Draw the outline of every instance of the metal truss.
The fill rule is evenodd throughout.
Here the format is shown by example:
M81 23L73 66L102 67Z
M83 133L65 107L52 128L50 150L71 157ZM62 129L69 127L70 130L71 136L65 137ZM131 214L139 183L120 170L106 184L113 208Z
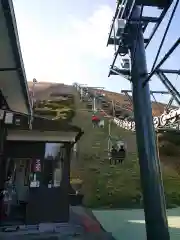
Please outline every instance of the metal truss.
M129 50L130 46L128 42L126 37L127 33L126 29L127 29L129 24L132 24L138 22L142 27L144 33L149 23L155 23L154 27L148 39L144 39L145 48L147 48L151 41L168 10L171 4L171 1L150 1L143 3L143 1L133 1L130 7L125 10L125 6L127 6L130 1L123 0L125 1L118 1L118 2L112 22L108 38L107 45L114 45L114 49L115 49L113 61L110 67L109 76L114 75L120 75L124 77L129 80L131 80L131 73L130 64L131 58L128 65L127 63L125 67L124 61L127 61L129 58ZM168 59L178 46L180 42L180 38L179 37L171 48L166 54L156 67L153 67L153 69L146 79L143 84L144 86L148 82L153 75L161 72L162 73L180 74L180 70L168 69L161 69L162 64ZM154 17L142 16L141 19L131 17L133 9L136 5L151 6L155 6L162 10L160 16ZM121 66L115 66L118 55L122 58L122 62ZM177 1L172 12L171 21L175 11L177 9L178 1ZM159 55L159 50L157 55L153 66L155 66L157 59ZM167 29L168 30L171 22L170 20ZM165 36L164 34L163 42L167 33L167 30ZM161 43L161 45L159 49L163 48ZM154 2L152 4L147 2Z
M114 117L114 122L121 127L136 131L137 146L139 158L141 182L143 195L145 216L146 225L147 239L161 239L170 240L167 221L165 200L164 196L163 185L161 177L159 156L157 150L154 129L160 126L166 127L169 123L173 124L178 121L180 114L180 108L169 109L174 100L180 107L180 94L168 78L166 74L168 73L180 75L180 70L164 69L162 67L165 62L173 53L180 43L180 38L177 39L173 45L161 60L157 64L157 61L179 2L179 0L148 0L118 0L108 38L107 45L114 45L114 55L112 63L110 66L109 75L119 75L123 76L131 82L132 86L132 92L133 98L129 98L128 91L123 91L133 105L134 117L133 121L125 120L120 120ZM148 82L155 74L163 84L171 96L171 98L162 116L157 116L152 119L151 95L154 97L154 93L150 91ZM171 14L167 26L165 30L150 73L147 72L145 51L159 27L171 5L173 5ZM143 16L143 9L148 6L160 9L160 13L157 17ZM154 23L154 27L149 37L145 39L144 34L146 29L150 23ZM117 58L120 58L120 64L117 64Z
M168 103L164 108L164 112L159 116L154 116L153 119L154 123L154 127L157 129L158 128L166 127L166 131L171 131L171 128L179 130L180 111L178 107L172 106L172 102L175 100L178 105L180 106L180 95L176 89L175 88L171 89L168 85L169 82L171 86L172 85L165 75L163 74L162 76L160 75L162 79L168 87L166 88L170 91L150 91L151 96L152 96L157 104L158 104L154 95L155 94L171 95L171 97ZM133 107L133 103L132 96L128 94L133 92L130 90L122 90L121 93L124 93L127 98L128 98L130 103ZM126 127L126 124L121 124L121 125ZM128 126L131 126L131 124L128 124ZM117 121L118 120L114 121L117 122ZM163 79L162 77L163 75Z
M171 4L170 5L171 1L167 6L167 1L158 2L157 7L162 9L160 16L156 17L152 17L142 16L140 20L132 17L127 18L127 12L125 15L124 6L126 4L130 1L119 1L117 5L115 13L110 30L108 38L107 45L114 45L115 52L113 61L110 67L109 76L113 75L117 75L124 76L126 79L131 81L131 71L130 67L132 59L129 58L129 49L130 47L126 38L126 28L128 27L128 23L133 23L139 21L142 26L143 33L147 27L149 23L156 23L149 38L144 40L145 48L147 48L167 12ZM156 116L156 121L160 127L167 125L171 122L175 123L174 122L180 120L178 115L180 112L178 109L171 109L171 112L169 114L169 110L174 100L180 107L180 94L168 78L166 74L175 74L180 75L180 69L175 70L173 69L162 69L161 67L166 60L168 59L178 46L180 42L180 37L174 44L157 65L155 68L155 66L158 57L168 30L174 13L177 8L179 1L176 1L166 30L159 49L154 62L151 73L149 73L147 78L142 82L144 87L154 74L157 76L168 91L168 93L172 96L166 107L164 109L164 113L160 116ZM118 56L122 57L122 63L120 67L115 65ZM131 104L133 104L132 98L129 95L127 91L122 91L129 99ZM130 9L132 12L134 7L137 3L137 1L133 1ZM123 22L124 19L124 25L119 24L118 29L114 24L119 21ZM129 59L129 64L122 64L128 60ZM154 99L154 97L151 90L151 94ZM161 94L166 94L160 91ZM145 3L144 5L150 5Z
M180 130L179 119L180 112L178 108L173 109L171 105L175 97L171 97L167 105L166 105L164 113L159 116L154 116L153 119L155 129L166 129L166 131L170 131L175 130L179 131ZM92 103L92 109L88 109L88 111L88 112L92 112L97 110L96 103L98 100L98 95L93 91L96 87L90 87L86 85L86 87L77 84L75 87L80 94L81 99L85 98L87 92L87 95L88 101ZM116 116L108 116L113 119L114 123L118 126L127 130L135 131L135 125L134 118L132 117L127 117L127 118L123 120L115 117ZM121 93L124 93L127 97L129 101L130 105L131 106L122 106L121 102L116 101L111 105L113 105L119 109L129 112L133 112L133 101L132 96L128 93L132 93L132 91L130 90L122 90ZM157 102L155 98L154 94L164 94L166 95L171 94L167 91L150 91L150 93L153 97L155 101L156 102ZM97 108L101 111L105 111L100 107ZM109 104L112 101L108 101L105 96L105 98ZM87 111L87 110L83 109L80 111ZM99 89L103 89L101 88L99 87Z

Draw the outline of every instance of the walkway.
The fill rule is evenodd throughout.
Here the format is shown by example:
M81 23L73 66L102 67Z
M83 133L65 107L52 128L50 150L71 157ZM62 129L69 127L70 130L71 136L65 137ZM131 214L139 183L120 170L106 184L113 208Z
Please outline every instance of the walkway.
M117 240L131 240L135 238L139 240L145 240L146 238L145 225L144 218L144 214L143 210L95 210L93 212L98 221L99 221L105 230L112 233L113 237ZM180 235L180 208L178 208L174 209L168 210L168 219L171 238L171 240L178 240Z

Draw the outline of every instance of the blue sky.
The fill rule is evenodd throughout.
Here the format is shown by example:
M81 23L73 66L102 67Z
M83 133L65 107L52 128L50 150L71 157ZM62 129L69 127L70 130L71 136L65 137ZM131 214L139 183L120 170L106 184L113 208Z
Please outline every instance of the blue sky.
M68 0L14 0L14 5L20 40L28 82L35 78L39 81L61 82L69 84L77 82L95 86L102 86L109 90L119 92L123 89L130 89L130 84L124 79L117 76L108 78L109 66L112 62L114 52L112 47L106 47L106 44L111 22L115 10L116 0L80 0L76 1ZM166 27L168 16L167 16L158 32L152 42L147 51L147 61L149 70L152 65L164 28ZM176 14L165 44L161 52L160 59L180 34L178 23L180 17ZM169 59L163 67L176 68L180 67L179 60L179 48L174 55ZM152 90L165 90L159 80L153 79L150 85ZM170 97L157 95L157 100L167 101ZM175 76L170 76L173 83L176 83L176 87L180 88L180 82L175 81ZM156 11L148 8L148 15L156 15ZM180 12L180 5L177 11Z

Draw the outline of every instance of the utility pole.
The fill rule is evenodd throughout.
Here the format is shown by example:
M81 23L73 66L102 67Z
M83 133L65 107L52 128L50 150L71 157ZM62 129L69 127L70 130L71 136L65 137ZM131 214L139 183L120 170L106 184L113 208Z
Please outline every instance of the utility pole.
M30 117L30 126L29 124L30 129L32 129L32 125L34 116L33 117L34 113L34 109L35 97L35 86L37 82L37 81L34 77L33 81L32 92L32 101L31 99L32 103L32 115Z
M82 102L83 94L83 90L81 86L80 91L80 99Z
M143 82L147 76L147 69L145 51L143 34L141 26L139 27L138 22L134 22L129 25L128 37L130 44L131 59L132 79L132 92L134 112L136 128L136 134L138 150L140 169L141 181L143 196L144 208L146 225L147 239L150 240L159 240L161 239L166 240L170 239L168 228L167 218L166 213L166 208L163 185L162 180L160 168L160 163L157 151L156 142L155 132L152 117L152 111L150 95L149 84L146 84L143 88ZM141 15L141 9L139 6L135 6L132 14L132 18L140 19Z
M93 110L95 114L96 111L96 97L94 97L93 100Z
M114 118L115 116L115 107L114 100L112 100L112 112Z

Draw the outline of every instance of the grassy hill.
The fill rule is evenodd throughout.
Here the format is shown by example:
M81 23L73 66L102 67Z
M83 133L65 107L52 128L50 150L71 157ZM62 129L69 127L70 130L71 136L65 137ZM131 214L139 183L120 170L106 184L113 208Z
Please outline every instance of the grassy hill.
M101 90L101 92L105 94L107 98L111 101L113 100L117 105L118 107L118 105L129 109L132 111L133 111L133 108L130 102L129 103L129 99L123 94L113 92L104 90ZM164 109L165 105L163 103L153 102L152 103L152 110L153 116L157 116L161 115L164 111ZM95 89L94 91L96 91Z
M44 89L42 85L35 92L36 99L45 100L47 104L49 99L50 101L53 93L59 92L62 96L64 91L71 96L73 95L73 104L61 103L57 106L57 109L61 109L64 107L69 107L70 109L74 109L75 113L71 120L73 123L84 129L85 133L84 135L78 144L78 158L72 162L71 169L71 179L81 179L83 182L82 192L85 194L84 205L95 208L114 208L137 207L141 207L141 192L138 160L136 150L136 141L135 134L120 128L112 124L112 135L118 136L126 142L128 147L128 153L126 161L121 165L110 165L108 159L107 144L108 146L108 119L105 119L105 129L96 129L92 128L91 117L92 113L86 109L86 104L79 101L79 97L76 91L70 86L66 86L61 84L49 85L44 84ZM159 138L159 145L161 143L160 154L162 165L162 170L167 202L169 206L180 205L180 178L177 166L179 156L178 150L174 155L171 153L167 154L163 149L168 149L163 146L171 143L170 136L160 135ZM177 145L177 141L173 145L173 146ZM180 138L177 136L178 142Z

